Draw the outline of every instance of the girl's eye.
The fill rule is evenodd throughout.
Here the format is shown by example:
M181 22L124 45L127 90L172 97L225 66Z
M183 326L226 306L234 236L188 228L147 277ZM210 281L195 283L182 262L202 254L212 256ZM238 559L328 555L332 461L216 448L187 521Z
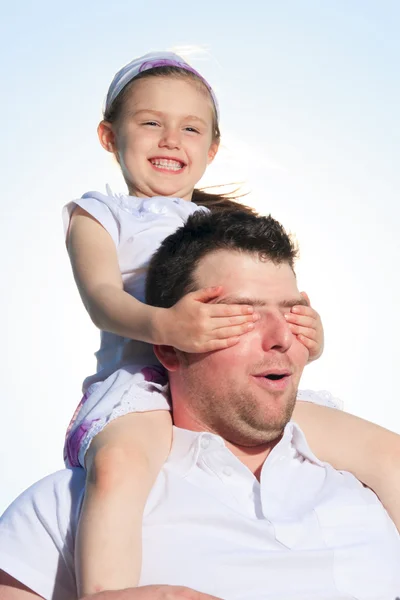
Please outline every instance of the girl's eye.
M193 127L189 127L191 126L185 128L186 131L197 133L201 133L198 130Z
M152 126L158 126L158 123L153 121L149 121L142 124Z

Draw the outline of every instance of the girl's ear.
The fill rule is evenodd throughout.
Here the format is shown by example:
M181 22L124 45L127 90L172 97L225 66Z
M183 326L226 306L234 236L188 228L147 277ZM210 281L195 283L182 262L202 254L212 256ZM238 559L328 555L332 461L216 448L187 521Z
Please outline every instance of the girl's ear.
M167 371L172 372L178 370L180 362L178 356L177 351L174 347L165 345L154 345L153 347L155 354L159 361L164 367Z
M116 139L114 131L112 127L112 124L104 120L99 123L97 130L99 140L103 148L107 151L116 154Z
M219 147L219 142L212 142L212 144L211 144L208 152L208 156L207 165L211 164L217 154Z

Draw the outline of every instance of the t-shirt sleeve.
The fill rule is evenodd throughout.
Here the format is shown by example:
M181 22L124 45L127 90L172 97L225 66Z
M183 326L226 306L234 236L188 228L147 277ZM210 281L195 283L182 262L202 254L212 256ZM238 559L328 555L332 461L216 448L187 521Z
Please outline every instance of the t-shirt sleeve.
M98 193L93 192L85 194L80 198L69 203L63 208L63 221L65 237L67 237L72 214L76 207L79 206L97 220L111 236L116 246L118 247L119 241L119 231L118 220L115 214L107 202L108 198Z
M75 600L77 596L74 569L74 545L76 526L83 494L85 479L84 469L65 469L43 479L24 492L13 502L0 519L0 568L47 600Z
M298 390L297 396L297 400L308 402L340 410L344 410L344 405L342 400L333 396L329 391L323 390L319 391L309 390Z

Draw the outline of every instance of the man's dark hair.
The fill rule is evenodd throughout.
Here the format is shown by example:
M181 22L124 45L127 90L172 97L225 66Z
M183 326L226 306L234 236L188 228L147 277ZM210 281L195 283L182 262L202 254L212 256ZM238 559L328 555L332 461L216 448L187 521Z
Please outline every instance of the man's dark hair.
M149 267L146 286L146 302L150 305L166 308L171 307L186 294L198 288L193 276L199 262L205 255L218 250L230 250L241 253L257 254L264 260L268 260L276 264L286 263L293 269L297 251L292 241L280 223L270 216L259 216L238 210L210 213L198 211L191 215L185 224L164 240L152 258Z

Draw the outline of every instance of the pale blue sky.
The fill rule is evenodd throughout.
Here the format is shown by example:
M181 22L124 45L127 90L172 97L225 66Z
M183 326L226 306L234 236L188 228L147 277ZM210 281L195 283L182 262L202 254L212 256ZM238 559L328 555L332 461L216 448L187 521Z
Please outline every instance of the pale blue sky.
M2 59L2 92L0 97L2 188L0 254L3 291L0 306L3 317L2 388L0 435L0 511L28 484L61 466L63 434L80 396L80 381L93 369L97 335L83 309L73 283L64 247L60 213L64 203L90 189L103 190L107 181L118 191L124 191L116 166L98 144L95 131L108 84L117 69L134 57L154 49L190 47L189 60L211 81L221 101L223 148L205 181L215 183L246 180L253 193L246 200L281 220L297 237L302 251L298 271L300 287L308 291L315 307L321 312L326 330L326 350L322 359L307 369L304 385L316 389L328 389L343 399L348 410L400 432L398 378L400 324L399 247L400 128L399 119L400 4L394 1L336 0L249 1L235 4L228 0L193 2L72 1L66 4L22 1L2 8L0 47Z

